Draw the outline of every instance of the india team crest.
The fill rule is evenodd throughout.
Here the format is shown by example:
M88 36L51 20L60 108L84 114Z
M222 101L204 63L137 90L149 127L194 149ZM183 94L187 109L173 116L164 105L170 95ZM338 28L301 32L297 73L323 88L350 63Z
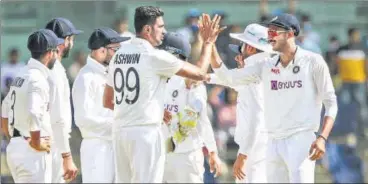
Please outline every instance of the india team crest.
M293 69L293 73L296 74L300 71L300 67L298 66L294 66Z
M174 90L172 94L172 97L175 98L178 96L178 90Z

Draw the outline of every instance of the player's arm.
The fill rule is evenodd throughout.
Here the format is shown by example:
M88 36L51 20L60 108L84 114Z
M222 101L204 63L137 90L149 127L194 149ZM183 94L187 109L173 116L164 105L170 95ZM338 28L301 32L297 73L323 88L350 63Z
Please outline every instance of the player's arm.
M313 78L316 88L317 88L318 96L322 97L323 103L325 107L325 115L324 117L322 129L320 135L327 139L332 129L336 115L338 110L337 101L334 88L328 67L322 56L321 56L317 58L318 60L317 62L313 63L312 68L313 66Z
M195 88L194 88L189 102L192 108L199 112L200 117L198 129L200 137L203 139L204 144L208 150L209 152L209 163L211 172L215 172L215 176L217 176L221 175L221 161L218 155L218 152L214 134L212 126L207 113L207 98L206 89L204 85L201 85Z
M9 129L8 124L8 116L9 106L9 102L10 94L8 93L4 99L2 103L2 107L1 122L1 128L4 135L9 139L10 139Z
M70 149L69 140L70 136L69 134L71 130L70 124L72 119L71 118L71 111L68 112L69 107L70 99L66 99L64 84L64 78L62 78L62 73L56 72L59 70L52 70L52 73L56 75L53 82L54 86L49 87L53 87L55 92L53 102L51 102L50 115L53 128L60 131L54 131L53 133L55 145L60 151L63 154L70 154Z
M262 68L264 62L258 62L253 65L238 69L233 69L229 70L223 63L223 62L218 53L216 47L213 47L213 56L211 60L211 65L214 71L218 78L224 82L224 83L235 86L236 85L242 85L251 83L259 81L261 77ZM246 59L249 60L253 60L257 58L259 57L257 57L251 56ZM254 62L252 61L245 61L248 62Z
M218 153L217 148L213 130L211 123L208 117L207 108L207 96L205 86L201 85L202 86L199 86L194 89L195 91L191 96L190 100L191 108L198 112L199 112L200 118L200 126L199 133L204 140L205 145L210 153L212 152L214 153Z
M247 157L249 157L249 153L251 153L255 145L256 140L257 140L260 135L261 124L264 120L263 113L263 106L262 101L259 100L259 92L255 89L257 88L252 88L251 91L251 95L252 97L248 99L251 106L249 109L252 113L251 119L247 122L239 122L239 132L236 132L235 139L235 140L239 146L239 154L241 154ZM237 113L242 113L242 111L241 111ZM247 132L246 134L243 132Z
M76 125L80 128L84 128L90 131L96 131L97 133L103 130L108 130L112 128L112 122L113 118L105 115L101 115L97 112L93 111L97 104L94 100L95 93L93 91L92 78L86 75L82 76L79 76L75 81L73 85L72 93L74 109L74 114Z
M49 152L50 150L50 144L44 144L41 140L41 134L40 130L43 125L44 121L44 115L45 111L44 111L43 107L48 100L47 97L48 96L46 90L44 90L46 86L40 81L32 80L34 81L31 80L29 84L28 93L28 111L30 114L30 127L30 143L29 141L30 146L38 151L45 151Z
M108 69L107 82L105 86L103 98L103 105L106 109L107 108L111 110L114 110L114 90L112 86L113 86L114 82L113 69L114 71L114 63L113 61L115 60L116 54L115 55L111 60Z

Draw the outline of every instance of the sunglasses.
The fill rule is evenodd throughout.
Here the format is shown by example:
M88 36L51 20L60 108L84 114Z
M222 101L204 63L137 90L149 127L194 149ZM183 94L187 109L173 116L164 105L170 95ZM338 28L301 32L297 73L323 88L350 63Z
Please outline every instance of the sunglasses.
M285 30L285 31L270 30L269 28L268 32L268 36L273 37L279 36L281 34L279 33L284 33L289 32Z
M119 47L106 47L104 48L109 49L115 52L119 50L121 48Z

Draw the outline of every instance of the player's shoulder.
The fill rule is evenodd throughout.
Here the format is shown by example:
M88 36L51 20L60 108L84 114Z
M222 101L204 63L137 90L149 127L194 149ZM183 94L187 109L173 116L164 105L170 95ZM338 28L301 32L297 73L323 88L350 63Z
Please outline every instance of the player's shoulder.
M250 56L245 59L245 62L248 63L257 63L262 64L266 63L271 62L273 58L271 54L266 52L261 52Z
M94 73L90 68L88 65L86 65L82 67L77 75L76 79L75 79L74 83L85 82L91 82L89 81L93 80Z
M297 55L298 56L296 56L298 60L303 60L303 62L309 62L313 64L320 64L325 63L324 59L322 55L308 50L303 49L299 47L298 46Z

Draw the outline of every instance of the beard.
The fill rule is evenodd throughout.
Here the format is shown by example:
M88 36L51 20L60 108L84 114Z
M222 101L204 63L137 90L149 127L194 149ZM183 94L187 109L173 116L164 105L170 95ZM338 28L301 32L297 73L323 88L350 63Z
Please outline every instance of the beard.
M62 58L66 58L69 57L70 49L71 51L71 47L69 44L68 47L65 48L62 54Z
M49 70L53 69L55 63L57 59L55 59L57 58L53 59L47 64L47 68L51 69Z

